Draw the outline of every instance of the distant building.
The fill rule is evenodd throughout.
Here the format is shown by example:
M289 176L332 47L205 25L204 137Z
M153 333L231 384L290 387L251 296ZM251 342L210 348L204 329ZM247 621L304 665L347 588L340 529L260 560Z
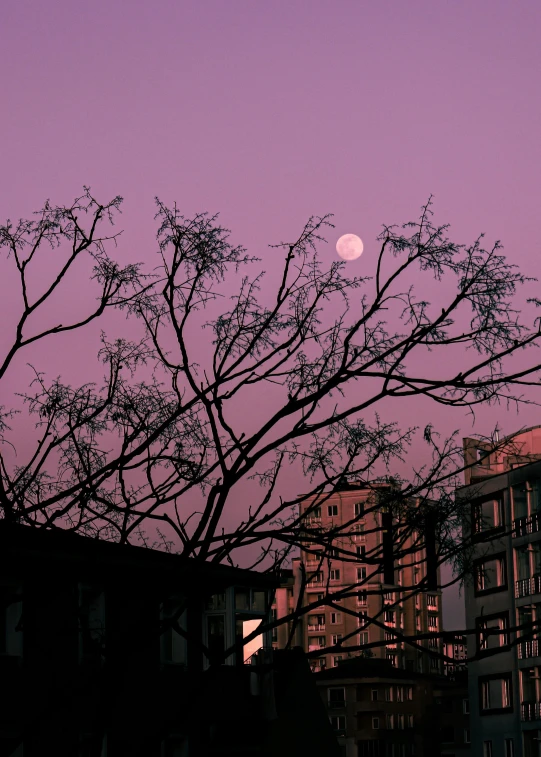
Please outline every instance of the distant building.
M537 426L505 438L496 446L468 438L464 440L464 462L472 467L466 471L465 485L457 490L457 497L467 509L463 533L473 540L475 547L473 575L465 591L467 628L477 630L467 638L469 656L478 658L468 664L471 717L472 753L484 757L539 757L541 741L541 657L537 627L533 624L541 622L541 427Z
M384 659L369 659L355 658L316 674L317 685L342 748L344 757L435 757L454 754L466 757L469 753L467 742L469 736L467 716L467 700L463 697L468 685L458 690L454 684L442 676L418 673L396 668ZM450 752L446 747L454 747Z
M322 549L315 544L302 549L300 558L293 560L293 568L276 594L273 612L275 617L282 617L298 605L301 582L301 561L305 568L308 581L301 606L315 605L311 611L299 619L294 628L294 641L311 654L311 665L314 672L332 667L360 652L350 652L348 647L381 642L367 651L368 655L387 660L396 667L424 673L442 673L443 669L441 658L429 655L429 649L441 654L443 647L440 639L426 639L419 642L420 650L399 640L394 631L410 636L425 633L442 631L442 600L438 570L432 588L426 588L427 565L425 549L414 551L402 559L393 560L392 551L385 571L381 565L384 535L384 513L376 506L378 491L390 490L388 485L375 484L370 486L345 486L318 504L318 500L307 500L301 504L307 528L326 530L351 523L333 544L333 548L347 550L352 554L348 561L338 551L329 559L321 559ZM337 600L338 608L316 603L324 598L326 587L334 594L356 585L351 596ZM285 623L274 635L274 645L282 646L291 627L290 622L287 631ZM408 587L417 587L423 581L423 590L408 598ZM331 653L316 655L317 650L336 645L340 647ZM403 550L413 549L414 533L403 544ZM382 626L369 621L375 616Z
M303 654L298 650L272 652L266 633L254 646L258 649L248 662L244 639L269 612L269 594L277 583L276 579L256 572L209 564L144 548L99 541L60 531L47 531L0 521L0 684L3 704L0 710L0 754L15 757L76 757L231 757L235 756L298 757L304 744L312 755L337 757L337 744ZM211 665L201 646L205 643L215 663Z

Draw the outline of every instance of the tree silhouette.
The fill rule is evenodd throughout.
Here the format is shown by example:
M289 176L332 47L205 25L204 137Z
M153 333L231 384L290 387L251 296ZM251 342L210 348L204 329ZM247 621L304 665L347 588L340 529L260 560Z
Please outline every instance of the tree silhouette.
M0 382L18 359L32 360L32 346L45 339L50 345L64 332L79 330L113 310L123 312L139 331L136 339L102 337L99 356L105 371L103 383L73 386L36 369L33 384L23 396L25 412L36 421L33 447L16 456L12 425L18 406L1 407L0 508L4 519L46 529L61 528L112 541L158 543L196 560L236 563L247 548L261 550L251 564L269 571L280 569L299 545L319 544L324 561L355 522L327 532L308 527L301 503L327 497L344 481L370 482L378 465L389 492L373 506L388 508L390 520L380 554L367 555L375 571L385 571L390 561L424 549L432 588L438 565L453 559L459 578L468 571L472 540L456 538L467 509L452 496L453 485L464 464L457 437L441 438L431 424L405 428L381 420L377 411L389 401L421 397L443 406L471 409L500 402L525 402L519 392L536 381L539 364L534 360L519 370L512 368L515 354L540 343L539 319L528 327L513 300L527 279L503 257L499 242L485 249L482 236L464 247L449 240L448 227L434 225L430 199L415 222L382 228L375 278L349 276L344 262L323 263L317 251L331 225L331 216L311 217L295 240L271 248L272 276L265 278L260 261L232 242L216 218L203 213L188 219L156 199L160 266L149 271L141 264L118 265L109 252L118 243L119 232L104 233L120 211L121 197L101 205L88 188L69 206L46 205L32 218L0 227L5 265L15 266L20 286L20 312L7 329L14 335L1 357ZM93 264L89 284L97 293L97 305L84 317L39 329L48 302L70 285L70 274L83 259ZM426 444L428 462L407 480L389 477L418 432ZM50 246L62 259L36 296L30 295L34 265ZM304 494L292 496L281 489L282 476L296 465ZM239 486L248 480L260 484L260 496L244 508L237 503ZM356 560L354 550L343 549L339 559ZM247 409L258 404L256 419ZM403 547L413 534L415 546Z

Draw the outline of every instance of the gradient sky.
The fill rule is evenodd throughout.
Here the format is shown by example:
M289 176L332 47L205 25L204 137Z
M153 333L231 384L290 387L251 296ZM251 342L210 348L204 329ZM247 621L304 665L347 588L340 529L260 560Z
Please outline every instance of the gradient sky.
M3 0L0 36L0 68L2 83L0 217L26 216L48 197L55 203L68 203L86 183L104 200L118 193L126 198L121 226L126 229L118 253L122 259L154 261L153 197L157 194L168 203L176 200L183 212L220 211L222 221L252 253L264 253L267 243L293 238L310 214L335 213L336 237L349 231L363 237L366 251L356 266L371 265L381 224L410 220L432 192L438 221L450 221L456 241L468 241L484 230L488 243L501 238L507 254L528 274L536 276L541 248L536 226L540 207L541 101L539 94L541 6L538 0L486 0L445 2L441 0L256 0L144 0L95 0L90 4L71 0ZM494 412L480 413L474 430L470 421L438 411L429 418L448 430L487 433L494 427ZM497 419L506 433L541 420L536 410L516 416L502 411ZM1 317L5 320L13 303L12 291L0 282ZM10 379L12 387L28 381L23 362ZM394 416L408 424L407 409L393 408ZM73 307L78 297L76 285L63 305ZM88 345L79 338L70 348L83 352ZM41 354L47 368L48 346Z

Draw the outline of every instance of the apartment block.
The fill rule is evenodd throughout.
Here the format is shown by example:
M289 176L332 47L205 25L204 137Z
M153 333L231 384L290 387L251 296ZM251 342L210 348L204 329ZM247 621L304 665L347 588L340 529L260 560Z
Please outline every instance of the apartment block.
M464 536L471 537L474 544L472 575L465 592L467 628L476 630L468 638L468 652L476 658L468 664L472 752L483 757L539 757L541 740L541 656L536 623L541 622L541 427L537 426L510 436L493 445L468 438L464 440L464 459L467 466L465 485L457 491L457 499L465 508Z
M276 617L281 617L286 607L297 607L304 568L307 584L300 604L311 609L296 623L295 639L310 655L312 670L317 671L334 667L343 661L360 654L387 660L395 667L423 673L442 673L442 661L428 653L430 649L441 653L443 649L440 639L426 639L418 643L422 649L414 648L401 640L398 634L414 636L419 634L442 631L442 602L438 569L429 590L427 582L427 557L425 549L414 550L414 533L402 543L403 557L393 553L392 529L382 508L378 507L378 494L390 488L384 484L344 486L330 496L303 502L301 514L310 534L338 529L340 533L333 541L330 553L324 553L317 540L307 539L298 558L294 560L289 583L278 590L273 608ZM333 651L316 655L317 651L333 646ZM361 645L366 649L352 652L350 647ZM423 590L414 593L419 584ZM274 645L279 646L276 633Z

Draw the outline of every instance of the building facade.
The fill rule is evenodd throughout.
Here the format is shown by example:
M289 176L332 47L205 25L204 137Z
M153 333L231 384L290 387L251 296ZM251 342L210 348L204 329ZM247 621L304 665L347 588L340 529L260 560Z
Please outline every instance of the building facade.
M276 617L284 617L285 612L297 607L304 569L307 581L301 604L312 609L299 619L294 630L294 643L300 644L310 655L312 670L317 671L329 668L363 652L348 650L354 646L366 646L365 655L387 660L396 667L422 673L443 673L442 660L429 654L430 649L440 653L444 650L438 638L421 640L417 649L400 640L396 633L408 636L442 632L442 597L439 588L439 570L434 588L426 589L427 562L424 549L414 550L414 533L401 544L405 557L391 557L390 569L383 566L385 530L384 514L377 504L378 491L386 487L376 484L369 486L347 486L327 497L319 504L315 499L303 502L301 514L311 533L338 529L340 535L333 540L332 555L324 554L317 541L308 541L293 565L288 584L278 590L273 608ZM274 644L279 647L285 637L283 632L275 635ZM333 646L333 651L318 655L317 650Z
M541 427L534 427L504 439L493 446L470 439L464 439L464 461L470 467L466 472L466 484L457 491L457 497L465 509L464 536L472 540L474 547L472 577L465 590L467 628L476 630L468 638L468 651L475 659L468 664L473 754L485 757L539 757L541 753L541 657L536 623L541 620Z
M396 668L386 660L377 658L367 659L358 658L340 663L337 667L316 673L315 677L330 720L343 750L344 757L436 757L455 754L466 757L469 747L463 742L469 738L468 723L464 714L463 691L457 692L451 683L442 676L423 674Z

